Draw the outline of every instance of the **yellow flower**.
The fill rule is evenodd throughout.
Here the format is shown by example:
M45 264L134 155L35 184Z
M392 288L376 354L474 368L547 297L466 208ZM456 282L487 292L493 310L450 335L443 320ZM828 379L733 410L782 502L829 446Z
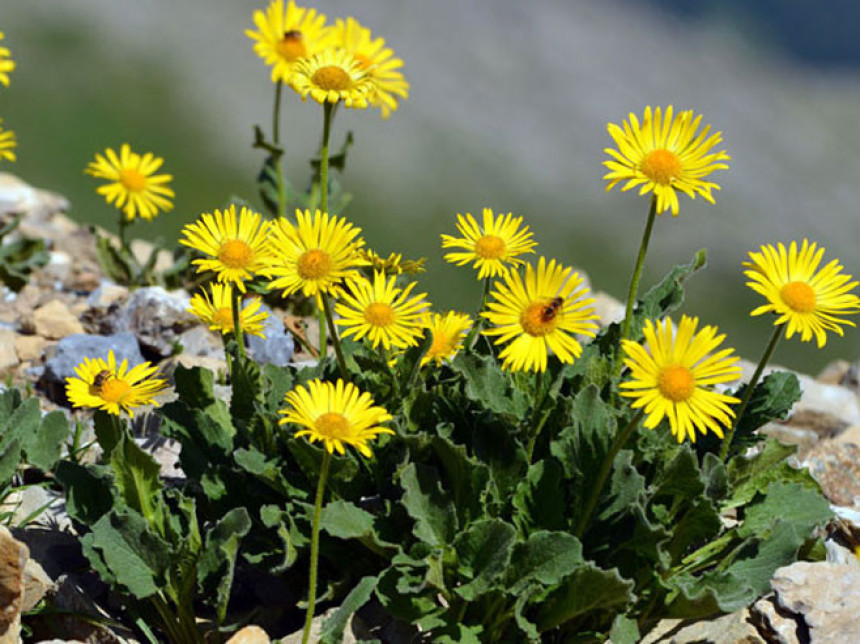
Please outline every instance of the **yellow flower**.
M603 150L614 159L603 162L610 171L603 178L609 181L607 191L621 181L625 181L622 192L641 185L640 194L652 192L657 200L657 213L661 214L671 208L673 216L677 216L679 205L676 191L683 192L693 199L698 194L713 205L712 189L721 189L717 184L702 180L714 171L728 169L728 165L722 162L732 159L725 151L712 152L713 148L722 141L721 132L709 136L710 124L697 134L702 116L693 117L693 110L680 112L673 117L673 106L667 107L663 115L659 106L652 112L651 106L645 108L642 124L632 112L622 128L612 123L608 124L608 131L619 149L607 148Z
M285 218L278 219L270 228L270 246L272 254L265 274L274 280L269 283L269 289L283 289L282 296L286 297L299 290L307 297L315 296L319 304L320 294L325 293L338 297L344 283L360 276L356 268L369 264L360 255L359 249L364 245L364 240L360 237L361 229L353 226L343 218L316 210L313 214L308 210L296 210L297 222L295 226Z
M368 95L372 87L370 79L360 62L347 52L341 49L326 49L320 53L297 61L289 81L290 86L306 101L308 95L320 104L327 102L334 103L342 102L346 108L367 108Z
M294 434L295 438L307 435L311 443L321 441L329 453L345 454L344 444L351 445L369 459L372 455L367 443L381 434L395 434L391 429L379 426L393 417L383 407L375 406L370 394L361 392L351 383L338 379L336 383L313 380L307 383L307 387L299 386L287 393L285 399L288 407L278 411L285 416L279 420L279 424L293 423L304 428Z
M232 301L233 293L230 284L212 283L211 288L211 299L205 288L201 293L195 294L191 300L189 311L198 317L210 330L219 331L223 334L234 333L234 327L232 309ZM260 312L261 301L260 297L253 297L239 311L239 323L243 334L265 337L262 324L268 316L265 312Z
M372 249L366 248L359 251L360 256L368 262L368 266L371 271L379 271L383 272L387 275L411 274L412 275L426 272L426 258L423 257L416 260L403 259L402 253L390 253L387 258L383 258Z
M336 320L336 324L347 327L343 332L343 336L353 335L357 341L367 336L375 349L381 343L386 350L393 346L400 349L417 344L424 332L423 320L430 304L425 300L426 294L411 295L415 282L410 283L404 290L395 286L396 277L386 278L383 272L375 272L373 282L362 277L350 283L350 292L343 294L341 302L336 304L335 311L342 317Z
M8 87L10 82L8 74L14 70L16 66L15 62L11 57L11 53L8 48L0 46L0 84ZM0 40L4 40L4 33L0 31Z
M172 209L173 190L168 186L173 177L167 174L154 175L163 163L163 159L150 153L142 155L132 152L129 144L122 144L119 156L112 148L106 148L104 156L97 153L94 161L90 162L85 172L95 177L109 180L109 182L97 188L97 193L104 196L108 204L114 205L123 212L128 221L133 221L137 215L149 221L158 215L159 210L165 212Z
M82 363L74 367L78 378L72 377L66 379L66 395L74 407L89 407L101 409L111 414L120 415L120 410L123 409L133 418L133 408L145 405L158 405L154 397L167 387L166 380L151 377L158 369L145 362L128 369L126 359L117 367L114 352L110 350L107 361L100 358L92 359L85 357Z
M253 21L258 31L246 30L245 34L255 41L254 51L268 65L272 66L271 78L273 82L282 81L288 83L296 61L314 54L328 46L330 42L330 27L325 26L326 16L311 8L298 7L293 0L289 0L285 9L283 0L273 0L265 11L258 10L253 13Z
M621 384L620 388L632 390L620 392L623 396L635 398L632 408L643 408L647 415L644 426L652 430L668 415L672 433L680 443L687 437L695 443L697 430L704 435L709 430L723 439L723 427L729 427L735 413L728 405L740 402L737 398L712 391L709 386L737 380L740 376L739 358L733 355L733 349L724 349L714 353L726 336L717 334L717 327L705 326L697 333L698 318L683 316L677 330L669 318L655 324L647 319L643 331L648 349L631 340L622 340L622 347L627 357L624 362L631 371L631 380Z
M495 327L482 331L486 336L498 336L496 344L511 343L501 351L499 356L503 361L503 368L518 371L522 370L545 371L549 352L553 352L562 363L571 363L581 355L582 347L572 334L594 336L598 325L591 321L599 318L593 306L594 298L588 298L589 290L581 285L584 279L570 268L541 257L536 270L532 264L526 264L525 279L516 271L509 271L491 294L494 300L487 305L489 310L482 313Z
M432 335L432 344L421 360L422 367L433 359L438 367L445 360L453 358L462 346L463 340L468 333L472 325L472 318L468 315L451 311L444 315L434 314L428 320L427 327Z
M749 252L752 262L744 262L745 275L752 280L746 284L768 300L768 304L760 306L751 312L752 316L773 312L779 316L773 325L786 324L786 337L790 338L797 332L803 341L810 341L814 334L819 348L825 346L827 330L843 335L842 325L856 326L854 323L838 316L860 312L860 298L849 292L859 284L851 276L842 272L843 268L835 258L819 270L825 249L804 239L799 250L796 242L791 242L788 249L780 242L777 247L770 245L761 246L760 252Z
M458 248L464 250L445 254L446 261L461 266L474 261L474 268L478 269L478 279L508 274L508 266L517 266L525 262L517 257L526 253L533 253L537 243L532 241L532 234L528 227L522 225L523 218L519 216L515 217L511 214L494 216L491 208L483 208L483 226L479 226L473 216L469 213L457 215L457 227L463 238L458 238L448 235L441 235L442 248Z
M367 73L372 85L368 98L371 105L380 108L382 118L387 119L398 106L398 101L395 95L404 99L408 98L409 84L399 70L403 65L403 60L394 57L394 52L385 46L385 40L380 37L374 39L370 31L353 18L349 16L345 21L338 18L334 31L333 42L353 56Z
M0 125L0 160L7 160L12 162L16 161L16 155L14 151L17 145L16 137L14 132L10 130L3 130L2 125ZM0 124L2 124L2 119L0 119Z
M212 259L196 259L191 262L198 265L197 273L210 270L216 273L219 282L234 282L241 292L245 292L244 280L250 279L265 269L271 255L267 241L269 222L263 221L261 215L242 206L237 222L235 204L223 211L215 210L213 214L203 213L197 222L185 226L182 231L186 238L179 242L209 256Z

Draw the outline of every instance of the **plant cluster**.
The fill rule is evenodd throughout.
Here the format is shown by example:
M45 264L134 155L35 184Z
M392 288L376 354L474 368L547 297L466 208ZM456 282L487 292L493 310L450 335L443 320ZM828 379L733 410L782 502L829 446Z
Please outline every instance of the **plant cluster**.
M132 439L126 415L157 400L168 384L149 363L131 367L110 356L86 358L66 387L74 406L96 408L94 426L103 455L99 464L60 463L56 471L92 567L124 597L138 631L153 641L196 642L228 632L250 616L230 593L237 569L251 569L286 580L291 594L278 598L284 614L304 615L304 642L320 606L339 606L322 626L321 642L339 642L350 616L370 603L413 629L415 640L440 642L637 641L661 618L700 619L739 609L766 592L774 570L795 560L822 556L818 533L831 514L813 478L787 464L793 449L759 436L757 429L788 414L801 391L794 375L762 372L781 336L824 344L828 332L840 333L860 307L850 276L815 243L763 245L745 266L750 286L767 300L751 314L775 313L773 336L752 379L739 386L738 358L715 327L679 312L686 281L706 264L703 250L640 295L640 278L657 215L680 212L678 192L714 203L712 173L729 168L720 137L690 111L657 108L608 128L616 147L607 149L607 185L648 195L649 209L622 322L601 326L585 279L557 258L536 257L535 236L522 217L485 208L480 222L469 213L456 217L457 235L442 235L446 261L475 270L484 291L475 316L455 311L435 312L413 278L423 264L378 256L341 212L346 203L329 169L343 170L351 135L339 153L330 155L329 141L337 109L377 107L386 119L408 95L400 59L352 17L330 24L316 10L277 0L254 14L254 50L270 67L275 90L272 140L256 127L254 144L268 153L259 181L271 218L239 203L212 210L184 228L180 242L194 253L191 263L204 283L190 309L223 338L228 361L229 403L216 396L215 375L202 368L175 371L175 399L155 410L163 434L181 444L180 464L188 479L168 487L158 478L158 465ZM305 298L317 310L321 334L316 365L302 369L257 364L246 355L244 336L263 333L259 297ZM112 182L99 189L127 218L148 218L170 206L169 176L155 174L162 160L122 146L120 156L109 150L87 170ZM308 192L298 195L283 178L279 111L285 85L322 106L322 141Z

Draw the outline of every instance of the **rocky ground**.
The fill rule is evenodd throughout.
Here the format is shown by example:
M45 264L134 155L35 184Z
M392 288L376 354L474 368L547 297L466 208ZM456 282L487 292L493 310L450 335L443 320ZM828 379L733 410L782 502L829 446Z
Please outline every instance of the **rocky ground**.
M0 226L18 212L24 215L21 226L6 241L23 236L45 239L51 257L46 266L37 270L19 294L4 287L0 293L0 377L7 383L30 387L42 397L44 409L67 409L63 383L84 356L106 355L108 349L133 363L149 359L169 376L176 364L205 366L216 371L225 369L221 339L201 326L188 310L189 293L150 287L130 291L105 279L98 265L93 233L64 216L65 198L30 186L12 175L0 173ZM782 642L860 642L860 562L855 554L860 533L860 363L834 362L816 377L798 374L804 393L787 422L768 425L766 433L798 446L797 466L808 468L820 483L838 518L827 529L827 562L799 563L778 570L772 581L772 592L747 610L711 621L692 624L665 621L644 640L648 642ZM0 633L0 643L20 641L20 612L30 610L49 594L53 606L79 612L102 610L92 601L93 578L67 572L84 563L60 502L42 487L32 487L16 496L13 525L45 505L49 509L25 528L0 529ZM284 364L306 360L287 329L294 321L283 311L271 311L265 341L253 339L249 349L258 361ZM148 427L146 414L138 414L135 427L140 443L152 451L167 477L183 476L176 466L176 450ZM67 641L125 642L128 634L68 618ZM607 294L598 294L598 310L604 323L623 315L623 306ZM231 642L269 642L263 630L253 627L239 632ZM151 252L146 243L136 242L133 249L144 258ZM166 251L159 261L167 265L172 260ZM748 378L755 365L746 362L745 374Z

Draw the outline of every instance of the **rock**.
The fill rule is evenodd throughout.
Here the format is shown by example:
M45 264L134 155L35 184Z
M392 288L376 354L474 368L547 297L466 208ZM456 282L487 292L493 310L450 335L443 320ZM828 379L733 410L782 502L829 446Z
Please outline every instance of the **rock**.
M759 429L759 433L775 439L784 444L791 445L797 445L800 451L805 453L817 444L819 437L815 431L801 427L796 427L792 424L787 422L769 422Z
M51 629L51 636L61 635L64 642L79 641L94 644L126 644L137 641L132 639L134 634L120 625L116 617L106 613L92 598L102 589L97 587L91 588L83 583L81 578L64 574L57 579L50 597L51 604L59 613L52 618ZM112 622L113 630L103 624Z
M20 359L37 362L41 360L46 347L52 344L52 342L38 335L18 335L15 339L15 349Z
M292 335L286 331L283 324L270 308L263 304L259 309L269 315L264 322L264 331L265 338L254 336L246 336L245 340L249 355L257 362L261 364L269 363L279 366L286 366L290 361L293 355L295 347Z
M777 570L771 583L776 594L777 606L802 618L809 630L809 641L818 644L843 644L847 642L860 642L860 620L856 619L860 611L860 568L852 566L823 562L798 562Z
M68 210L69 206L68 200L60 195L35 188L10 173L0 172L0 214L8 214L12 213L25 215L27 219L43 219L52 214Z
M211 357L202 357L182 353L163 362L161 366L161 370L168 378L172 378L173 374L179 365L187 369L199 367L212 371L215 376L216 382L221 381L223 382L226 378L227 368L225 360Z
M105 309L124 300L128 296L129 292L127 287L121 286L107 280L103 280L87 299L86 303L90 308Z
M845 360L837 360L826 365L816 378L817 381L824 384L837 385L852 389L856 389L858 385L858 376L857 367Z
M599 325L606 326L615 322L619 322L623 320L625 315L625 304L621 302L605 292L600 291L593 293L595 300L594 306L596 314L599 316Z
M801 644L801 634L806 630L797 617L783 610L776 604L775 598L772 594L757 601L750 610L752 621L757 625L760 632L767 637L767 641L779 644Z
M860 424L860 406L854 392L842 386L820 383L806 375L798 375L803 393L800 400L795 406L792 415L809 411L819 414L825 414L836 419L846 427L855 424Z
M201 324L189 329L181 334L178 339L183 349L182 355L198 357L202 357L215 358L221 361L225 361L225 355L222 341L219 334L213 332Z
M0 372L10 369L17 366L19 362L19 357L16 348L16 343L17 335L13 330L0 328Z
M811 449L806 455L802 465L808 468L811 474L819 483L825 496L831 501L839 506L860 507L860 458L860 449L857 445L836 442L829 440L820 443Z
M706 642L710 644L766 644L766 640L761 637L756 629L750 622L749 611L745 609L740 611L711 620L701 621L686 625L686 621L679 619L669 619L661 620L656 627L641 640L641 644L697 644Z
M85 333L83 327L76 317L71 313L66 305L58 300L53 300L36 309L33 314L33 325L35 333L45 338L52 339L60 339L70 335Z
M146 240L139 239L135 239L130 242L130 248L133 255L139 264L143 266L147 264L153 252L157 252L157 258L154 267L155 273L160 273L173 267L174 262L172 254L168 250L162 249L156 250L154 245Z
M0 644L7 642L18 642L20 627L20 614L23 602L23 579L24 571L29 555L29 551L26 545L15 539L5 526L0 526Z
M168 292L161 287L146 287L134 291L128 301L120 310L117 320L117 330L133 332L137 337L143 349L162 358L172 355L179 337L185 330L199 323L196 317L187 310L190 303L190 297L183 291Z
M271 640L263 629L257 626L251 625L243 628L233 635L227 642L227 644L269 644Z
M23 594L21 610L25 612L32 610L46 595L53 586L53 582L39 563L32 559L28 559L25 565L22 582L23 584Z
M13 512L12 525L35 525L63 530L72 528L72 523L65 510L62 494L53 491L41 486L27 486L16 489L6 499L2 507L5 511L10 505Z

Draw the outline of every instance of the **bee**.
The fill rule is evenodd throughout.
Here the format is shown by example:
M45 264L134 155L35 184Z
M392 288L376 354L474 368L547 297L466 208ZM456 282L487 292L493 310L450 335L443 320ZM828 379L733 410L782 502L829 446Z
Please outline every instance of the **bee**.
M541 310L540 319L542 323L547 323L553 320L561 310L565 299L557 295Z
M93 380L92 387L100 391L106 382L113 378L113 376L110 370L104 369L97 373Z

